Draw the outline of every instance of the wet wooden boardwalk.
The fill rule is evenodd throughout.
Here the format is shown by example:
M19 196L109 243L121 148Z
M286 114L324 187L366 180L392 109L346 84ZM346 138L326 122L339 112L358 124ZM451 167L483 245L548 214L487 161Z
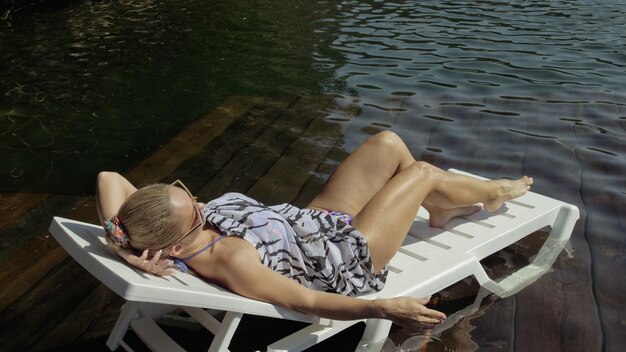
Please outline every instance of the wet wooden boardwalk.
M325 97L272 98L231 97L213 112L189 126L157 152L127 172L126 176L137 186L180 179L201 199L211 199L229 191L243 192L267 204L289 202L304 206L320 188L328 174L347 155L342 151L341 126L326 119L326 110L335 109L333 98ZM98 221L93 197L80 197L46 194L0 194L0 288L0 345L2 351L93 350L107 351L104 342L124 302L74 262L46 231L52 216L58 215L94 223ZM514 297L491 304L483 311L461 322L442 337L463 350L522 351L600 351L602 347L602 324L591 288L590 268L580 264L591 261L558 260L556 274L549 274ZM231 347L233 351L255 350L273 338L267 331L287 332L297 325L249 317L243 323L244 328ZM494 272L511 270L510 261L525 264L545 234L539 233L509 250L509 254L488 259ZM353 349L362 328L358 326L315 349L322 351L346 351ZM211 340L208 333L171 328L191 350L205 350ZM442 294L451 302L475 292L475 284L458 285ZM588 243L577 240L577 254L588 257ZM395 331L395 339L407 338L407 331ZM489 150L476 150L475 155L488 158ZM345 110L348 120L357 117L358 113ZM439 137L434 129L431 134L434 145ZM608 291L600 291L610 298L615 295ZM579 199L563 199L579 205Z

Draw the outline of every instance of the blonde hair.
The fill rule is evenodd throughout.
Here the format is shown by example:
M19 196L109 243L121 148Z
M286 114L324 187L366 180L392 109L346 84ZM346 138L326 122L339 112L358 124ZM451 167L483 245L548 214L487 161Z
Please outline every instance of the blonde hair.
M155 184L141 188L128 197L119 210L118 216L130 240L130 246L137 250L141 250L148 249L152 251L169 248L175 244L182 231L181 224L173 214L170 203L169 186L165 184Z

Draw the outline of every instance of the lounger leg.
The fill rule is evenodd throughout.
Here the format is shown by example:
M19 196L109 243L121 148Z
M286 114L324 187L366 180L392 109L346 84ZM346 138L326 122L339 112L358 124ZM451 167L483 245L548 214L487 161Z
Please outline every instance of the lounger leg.
M568 242L576 222L579 218L579 212L578 207L568 204L561 207L560 211L553 225L549 236L544 245L541 249L540 252L546 247L554 243L559 244L563 244L563 247Z
M129 324L131 320L139 317L138 310L140 306L140 302L128 301L122 306L120 314L107 340L106 344L108 348L112 351L116 350L119 347L122 340L129 327Z
M228 312L223 319L221 323L222 327L219 332L219 333L215 335L208 352L219 352L226 351L235 332L241 320L243 313Z
M551 230L550 234L534 259L531 263L498 282L491 280L483 269L478 260L474 262L475 267L474 274L480 285L503 298L508 297L515 294L538 279L548 271L558 256L567 244L575 223L579 216L578 210L575 206L569 205L564 205L557 216Z
M478 312L484 299L492 293L488 290L482 287L481 287L473 303L465 308L452 314L442 323L437 325L433 328L433 332L440 333L454 326L463 318L474 314Z
M366 322L366 327L362 337L358 345L358 350L361 351L375 352L380 351L385 341L389 334L391 327L392 323L390 320L376 319L368 319Z

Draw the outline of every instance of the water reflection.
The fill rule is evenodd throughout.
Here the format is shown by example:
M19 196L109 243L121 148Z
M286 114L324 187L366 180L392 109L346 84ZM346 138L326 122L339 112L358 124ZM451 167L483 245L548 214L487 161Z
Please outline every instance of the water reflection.
M618 238L625 227L623 219L626 185L620 178L626 171L624 122L626 94L622 86L626 56L615 48L625 43L624 8L618 0L601 2L611 13L598 12L595 3L588 1L506 3L502 2L429 1L394 3L345 1L336 20L342 28L332 46L345 55L346 63L336 71L350 89L343 92L343 105L360 107L359 117L347 128L346 147L352 149L387 123L405 139L416 156L441 166L466 169L490 177L517 177L525 173L535 177L534 190L579 205L584 214L573 234L573 247L579 249L577 259L567 262L561 257L556 262L556 269L517 295L489 307L489 320L460 320L451 330L466 336L457 340L446 335L443 345L420 335L403 337L414 351L424 347L434 350L459 348L457 341L477 341L463 346L463 350L490 348L541 350L601 350L603 345L620 345L622 324L615 312L625 310L620 291L626 288L612 280L626 264L613 248L626 249ZM405 350L401 339L394 344L386 343L388 350ZM576 310L568 301L584 305L585 313L572 313ZM561 331L577 331L564 338ZM538 321L553 328L541 329Z

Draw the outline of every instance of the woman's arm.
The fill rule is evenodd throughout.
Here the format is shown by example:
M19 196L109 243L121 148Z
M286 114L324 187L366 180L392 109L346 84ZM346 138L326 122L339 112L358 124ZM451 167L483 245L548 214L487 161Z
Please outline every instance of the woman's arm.
M138 189L119 173L103 171L98 174L96 184L96 198L98 213L102 224L112 217L117 215L119 210L128 197ZM148 250L143 251L142 256L137 256L135 252L131 249L127 249L113 245L109 246L121 257L130 264L150 273L157 275L170 275L174 273L174 269L170 269L172 262L169 260L160 260L160 251L148 260Z
M101 223L118 214L118 212L121 206L129 196L137 190L129 181L119 174L115 172L102 171L97 175L96 190L96 197L98 212Z
M244 296L264 301L308 314L339 320L350 320L366 318L375 318L388 319L399 325L407 327L413 327L425 324L438 324L446 318L443 313L426 308L424 304L428 303L429 298L419 299L408 297L400 297L388 299L365 300L332 293L311 290L284 276L279 274L264 266L258 259L258 254L254 248L240 250L235 253L221 256L218 282L233 291Z

